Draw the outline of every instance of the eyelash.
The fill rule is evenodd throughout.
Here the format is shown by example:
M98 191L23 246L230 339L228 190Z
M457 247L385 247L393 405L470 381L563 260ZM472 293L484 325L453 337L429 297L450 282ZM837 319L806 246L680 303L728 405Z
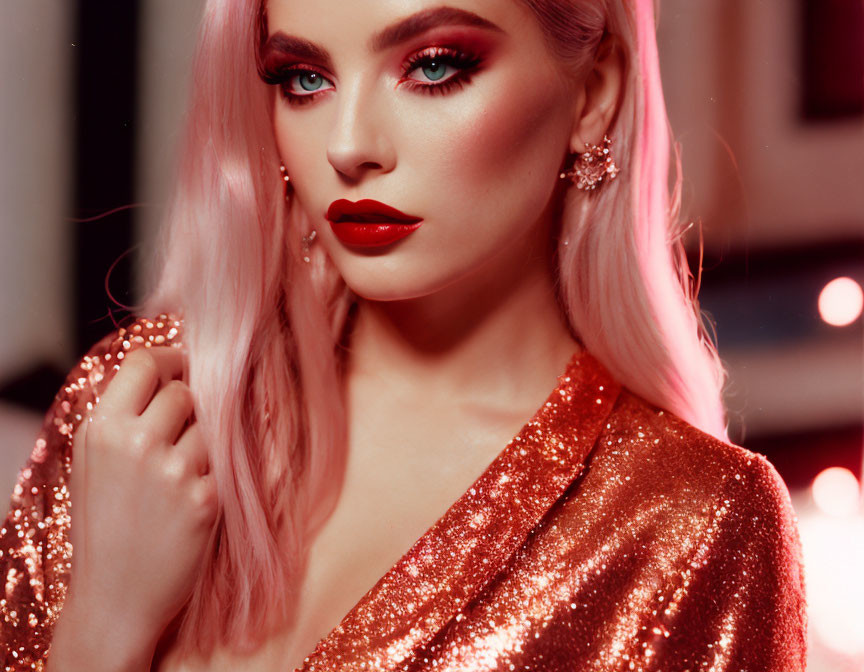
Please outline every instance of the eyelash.
M481 60L478 56L455 49L443 47L430 47L413 55L406 61L400 83L405 82L410 90L417 90L425 94L445 94L460 88L469 82ZM295 65L283 69L283 81L278 85L283 98L291 105L304 105L317 98L319 92L311 92L307 94L297 94L290 91L289 86L293 77L306 73L314 73L326 80L322 72L310 67L299 67ZM457 72L438 84L421 83L416 80L406 78L407 74L418 68L433 63L447 65L457 68Z

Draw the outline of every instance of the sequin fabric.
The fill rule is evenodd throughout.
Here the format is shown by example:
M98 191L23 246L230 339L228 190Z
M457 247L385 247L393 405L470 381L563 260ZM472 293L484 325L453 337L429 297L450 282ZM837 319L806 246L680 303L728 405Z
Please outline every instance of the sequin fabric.
M521 671L784 672L805 670L807 628L804 580L797 523L785 484L764 456L715 439L621 387L589 352L576 352L547 400L465 493L405 553L304 660L303 672L403 671ZM49 413L30 460L20 474L0 538L0 564L6 577L2 649L7 670L39 669L64 597L71 549L68 542L68 491L71 433L126 349L179 342L180 322L165 315L143 320L102 340L71 373Z
M72 552L69 536L71 506L68 487L72 461L72 437L81 421L99 400L99 396L130 350L139 347L180 345L181 321L164 314L154 319L141 318L111 333L93 346L69 374L47 413L31 454L18 476L0 534L0 568L4 582L3 596L0 600L0 654L6 671L42 670L54 627L66 597Z

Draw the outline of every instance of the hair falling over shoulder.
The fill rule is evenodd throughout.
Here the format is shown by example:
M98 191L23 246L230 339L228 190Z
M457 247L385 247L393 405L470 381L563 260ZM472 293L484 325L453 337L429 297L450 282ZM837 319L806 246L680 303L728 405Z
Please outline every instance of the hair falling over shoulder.
M271 90L257 77L255 56L262 29L262 0L208 0L201 24L175 184L149 294L137 308L144 315L170 311L182 317L198 423L211 443L211 470L217 481L222 511L211 542L208 564L183 615L177 642L183 651L206 651L222 641L239 650L254 647L271 627L290 621L307 540L332 509L345 454L346 423L341 391L341 340L354 296L320 249L313 250L311 265L302 262L298 225L287 213L272 126ZM668 181L671 136L661 89L652 0L517 0L532 8L556 52L578 69L588 67L604 30L618 34L629 54L624 98L609 133L625 171L590 198L570 189L564 205L557 255L560 298L572 328L589 351L631 390L718 438L728 440L721 394L725 374L702 319L680 237L680 161L675 150L677 178L671 196Z

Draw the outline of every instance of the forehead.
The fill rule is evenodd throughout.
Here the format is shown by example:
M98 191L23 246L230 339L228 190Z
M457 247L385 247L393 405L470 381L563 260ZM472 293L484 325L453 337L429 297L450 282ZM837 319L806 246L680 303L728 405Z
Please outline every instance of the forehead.
M435 10L451 9L456 11L449 13L451 19L444 22L471 25L470 20L455 18L459 11L476 15L480 20L474 25L479 25L484 20L495 24L506 33L525 33L525 22L533 16L523 4L517 0L399 0L265 0L269 34L279 31L301 34L306 39L335 46L361 41L365 49L373 47L371 37L379 36L382 30L418 13L431 13ZM442 11L438 15L448 16L448 12Z

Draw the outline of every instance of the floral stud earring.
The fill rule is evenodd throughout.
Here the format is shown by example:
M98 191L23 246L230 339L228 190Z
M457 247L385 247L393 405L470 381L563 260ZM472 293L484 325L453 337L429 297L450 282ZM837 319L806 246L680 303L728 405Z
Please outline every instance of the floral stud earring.
M559 178L564 179L570 178L579 190L593 190L607 178L613 181L620 170L615 164L610 152L612 141L605 134L602 146L585 142L586 151L578 155L578 163L570 170L560 173Z

